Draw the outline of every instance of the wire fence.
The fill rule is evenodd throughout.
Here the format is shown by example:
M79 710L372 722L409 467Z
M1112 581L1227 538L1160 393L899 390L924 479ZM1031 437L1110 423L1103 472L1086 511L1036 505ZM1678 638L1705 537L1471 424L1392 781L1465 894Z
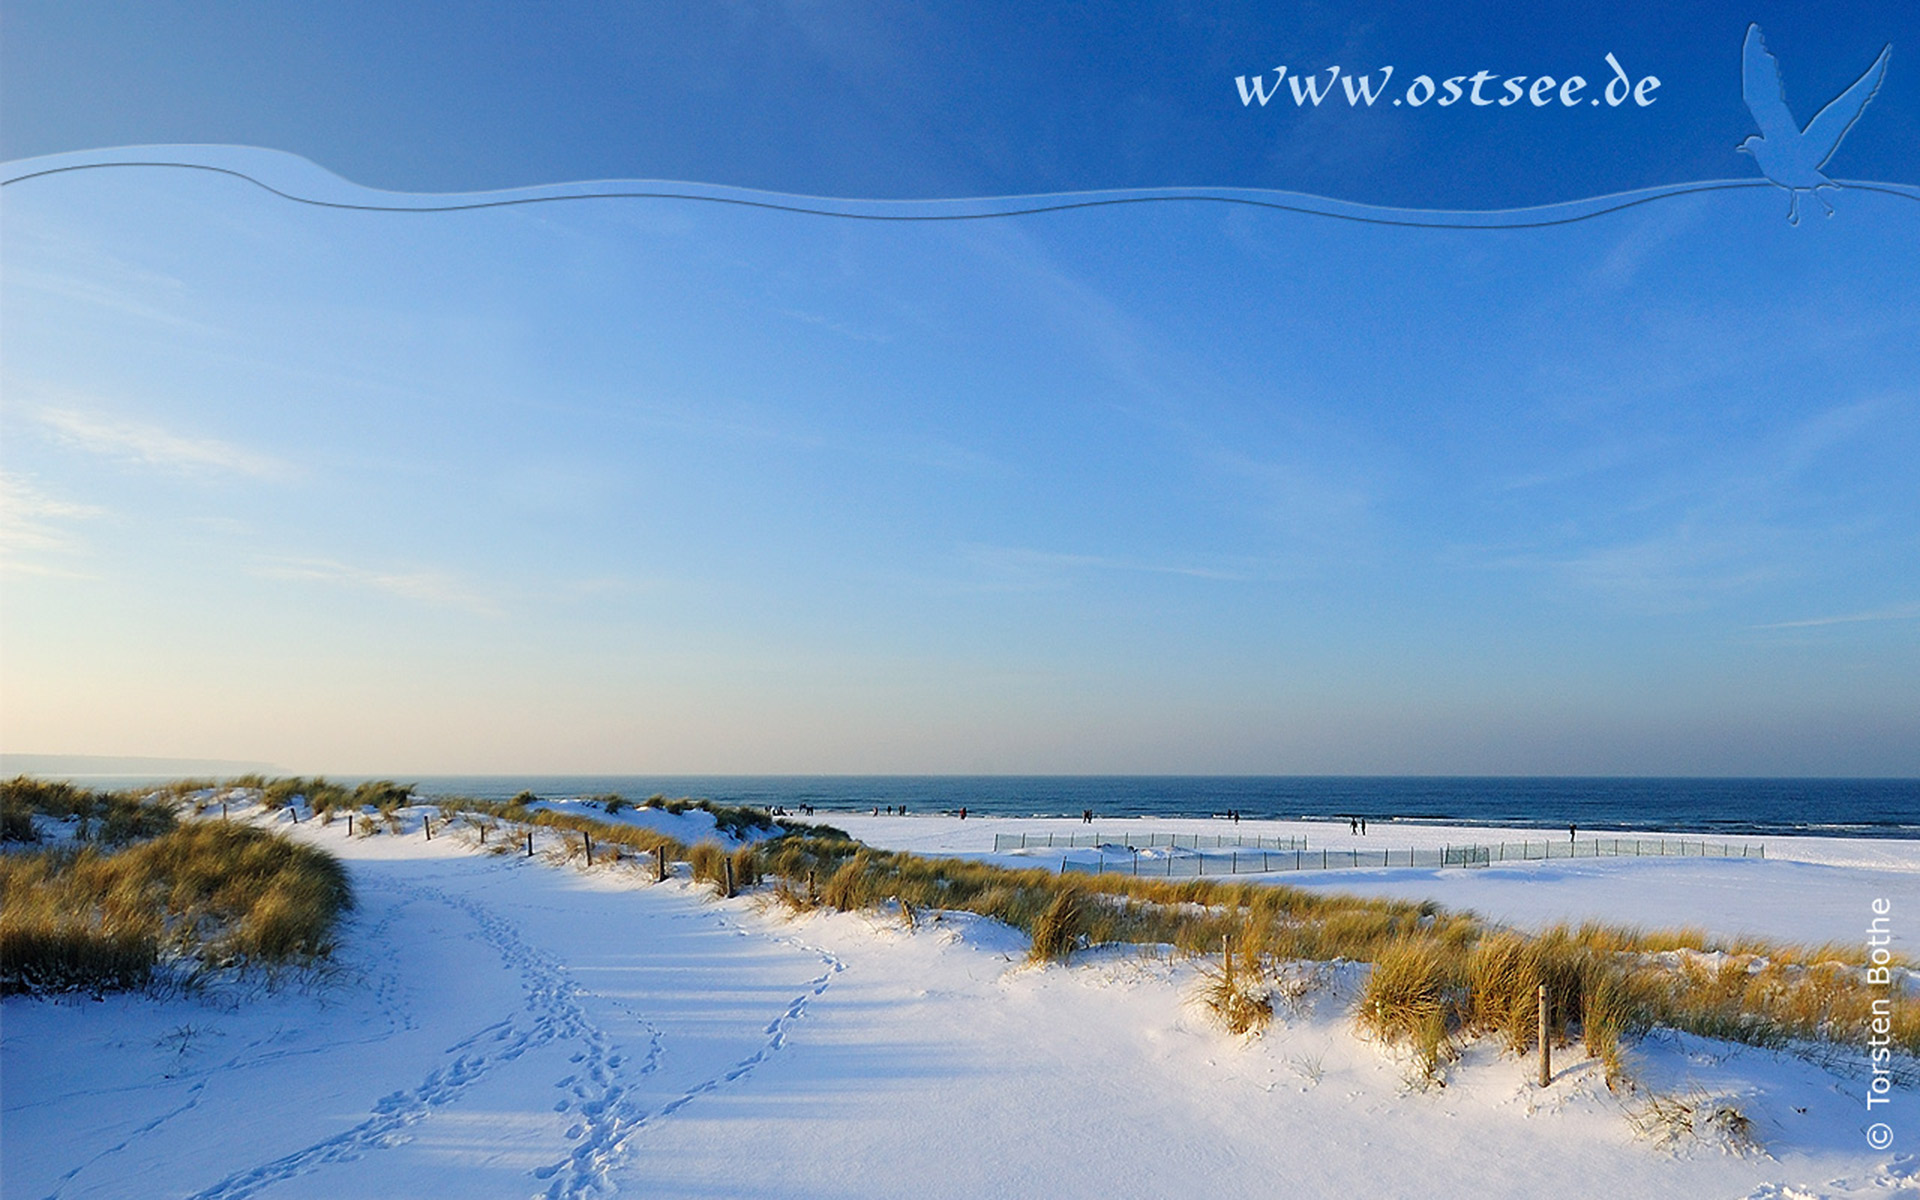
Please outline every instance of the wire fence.
M1502 843L1486 848L1493 852L1493 861L1521 861L1565 858L1627 856L1765 857L1764 843L1722 843L1673 838L1599 838L1583 843L1570 841L1564 845L1554 840L1538 842Z
M1117 840L1100 844L1097 859L1062 859L1062 873L1114 873L1167 878L1312 870L1406 867L1483 867L1502 862L1543 861L1553 859L1617 857L1718 857L1765 858L1763 843L1721 843L1681 839L1616 838L1563 843L1553 841L1444 846L1439 848L1331 849L1307 850L1304 845L1286 849L1232 849L1225 853L1205 853L1205 847L1167 845L1176 853L1141 855L1138 847L1126 847L1127 853L1112 852L1125 845ZM1017 835L996 835L996 850L1002 837L1017 842ZM1044 841L1032 840L1028 847L1044 846ZM1037 840L1047 835L1028 835Z
M1134 849L1150 849L1160 847L1194 849L1248 849L1293 852L1306 850L1306 837L1267 837L1157 833L1131 833L1118 836L1100 833L1071 834L1049 833L995 833L994 848L996 852L1033 848L1091 848L1103 846L1116 846Z

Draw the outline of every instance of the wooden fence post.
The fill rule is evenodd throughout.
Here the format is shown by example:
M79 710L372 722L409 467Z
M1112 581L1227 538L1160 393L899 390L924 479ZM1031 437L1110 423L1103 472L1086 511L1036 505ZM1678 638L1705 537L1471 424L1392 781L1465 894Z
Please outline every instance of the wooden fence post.
M583 852L586 866L592 866L592 857L591 838L589 833L582 831L583 841Z
M1538 1084L1541 1088L1549 1087L1551 1075L1551 1061L1548 991L1546 984L1541 984L1538 989L1537 997L1538 1019L1538 1034L1540 1053L1539 1061Z
M667 876L667 861L665 844L656 846L655 856L656 862L656 882L664 882Z
M735 895L735 883L733 866L730 856L723 859L724 896L730 898Z
M423 816L423 829L425 836L425 840L430 841L432 840L431 816Z
M527 856L532 857L534 853L533 845L534 837L532 830L530 829L526 833Z

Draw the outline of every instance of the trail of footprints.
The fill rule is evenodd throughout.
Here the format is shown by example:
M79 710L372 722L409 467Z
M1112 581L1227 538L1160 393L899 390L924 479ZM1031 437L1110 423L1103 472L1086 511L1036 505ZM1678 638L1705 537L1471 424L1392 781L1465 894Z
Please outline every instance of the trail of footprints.
M159 1133L178 1118L197 1109L208 1082L226 1072L286 1059L328 1053L329 1047L299 1046L277 1047L278 1029L261 1038L250 1040L231 1055L215 1063L175 1071L169 1078L188 1084L184 1101L131 1131L126 1137L64 1173L44 1200L57 1200L69 1184L102 1162ZM359 977L358 988L370 999L383 1029L333 1045L374 1043L400 1032L417 1028L413 1013L406 1003L398 974L383 962L388 956L372 955L367 970ZM388 928L399 918L409 901L404 900L384 907L382 916L366 927L361 937L370 945L384 945ZM105 1090L98 1093L101 1097L149 1086L142 1082Z
M782 938L822 959L826 967L784 1011L762 1029L767 1041L714 1076L702 1079L659 1108L647 1111L633 1097L629 1087L617 1081L623 1058L610 1052L606 1034L594 1027L585 1038L586 1048L572 1057L582 1069L559 1082L573 1097L555 1104L556 1111L574 1111L582 1118L567 1130L567 1137L578 1143L565 1159L535 1170L535 1178L550 1182L544 1196L551 1200L613 1195L615 1189L610 1176L635 1134L678 1111L699 1097L744 1077L784 1046L788 1027L803 1014L809 1001L824 992L845 964L825 951ZM657 1070L665 1045L660 1029L642 1019L650 1037L645 1060L626 1076L634 1079ZM744 937L748 932L722 918L722 923Z
M646 1109L633 1084L658 1069L666 1048L662 1029L628 1009L647 1034L647 1045L637 1064L592 1020L578 999L583 993L557 961L522 940L513 924L479 903L429 887L393 881L390 886L409 901L426 900L461 910L475 922L480 936L519 977L526 994L524 1012L486 1026L446 1050L450 1057L415 1087L390 1094L374 1104L370 1116L349 1130L267 1163L237 1173L194 1195L193 1200L241 1200L274 1184L411 1140L407 1129L457 1097L494 1068L559 1040L578 1044L569 1061L575 1069L554 1085L566 1094L552 1108L575 1117L564 1133L572 1146L564 1157L532 1172L548 1200L581 1200L614 1194L612 1175L634 1135L706 1094L745 1077L784 1046L789 1026L803 1014L810 1000L824 993L844 964L830 953L789 938L778 939L821 959L825 967L762 1032L766 1040L751 1053L656 1108ZM394 1010L391 979L384 979L380 1006L388 1021L412 1028L412 1014ZM748 931L723 920L737 935L750 936Z

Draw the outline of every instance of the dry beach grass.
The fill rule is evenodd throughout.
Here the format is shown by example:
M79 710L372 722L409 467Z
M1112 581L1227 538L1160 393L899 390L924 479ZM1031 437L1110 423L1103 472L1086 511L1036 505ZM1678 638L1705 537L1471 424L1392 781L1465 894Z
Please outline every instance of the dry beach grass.
M717 890L752 889L795 911L895 909L903 915L965 910L1026 932L1035 962L1062 961L1093 947L1132 945L1173 951L1208 962L1200 999L1232 1032L1256 1033L1272 1019L1275 983L1299 964L1369 963L1352 1012L1357 1027L1384 1042L1410 1046L1418 1076L1435 1081L1465 1041L1485 1038L1518 1055L1537 1043L1539 988L1547 988L1549 1039L1583 1044L1615 1087L1629 1080L1623 1046L1653 1028L1667 1028L1764 1047L1859 1045L1879 1018L1908 1067L1920 1050L1920 1009L1905 988L1870 988L1856 947L1795 945L1751 938L1721 941L1694 930L1645 931L1595 923L1523 933L1429 903L1328 894L1247 878L1166 880L1115 874L1089 876L876 849L826 828L775 822L752 810L656 797L644 804L671 812L705 811L721 832L760 840L685 843L641 825L542 807L527 794L506 802L439 800L438 823L502 853L517 849L528 830L549 830L552 861L606 866L628 860L685 862L693 879ZM204 819L168 831L174 805L210 808L209 785L184 785L149 799L92 796L17 780L6 793L8 812L81 813L99 838L149 826L158 833L112 854L91 846L9 854L4 857L6 988L138 986L163 954L207 963L291 961L324 953L336 917L349 901L344 875L331 858L245 826ZM412 789L384 781L349 788L322 780L247 778L219 786L255 797L267 807L362 818L370 832L400 832ZM629 803L609 795L595 802L611 818Z
M794 908L872 909L889 903L925 910L964 909L1027 931L1036 961L1063 960L1079 949L1103 945L1167 946L1200 957L1231 946L1205 986L1203 1000L1235 1033L1259 1028L1267 983L1285 963L1343 961L1373 964L1354 1011L1360 1027L1387 1041L1411 1045L1421 1074L1434 1079L1465 1038L1490 1037L1517 1054L1537 1044L1539 987L1547 987L1549 1038L1562 1045L1577 1039L1603 1064L1610 1085L1626 1081L1622 1042L1658 1026L1760 1046L1863 1044L1873 1026L1877 999L1894 1047L1909 1056L1920 1054L1920 1010L1906 990L1870 986L1856 950L1745 938L1721 942L1695 930L1644 931L1594 923L1524 934L1425 903L1322 894L1280 884L1192 879L1176 882L1121 875L1082 876L877 850L850 841L799 836L735 852L761 858L779 899Z
M346 872L336 860L321 852L252 826L217 820L176 823L167 801L102 796L91 809L118 813L99 829L102 836L51 848L0 854L0 994L133 989L150 983L164 963L194 971L235 966L270 967L313 962L330 952L336 922L353 901ZM116 847L104 834L130 826L160 831ZM54 815L73 798L56 787L45 792L43 815ZM31 808L35 800L28 785L13 781L9 799Z

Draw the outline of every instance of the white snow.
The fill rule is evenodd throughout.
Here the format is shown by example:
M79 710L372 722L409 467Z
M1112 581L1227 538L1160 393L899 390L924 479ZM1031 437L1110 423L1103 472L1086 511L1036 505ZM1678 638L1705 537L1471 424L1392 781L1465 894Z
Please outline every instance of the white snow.
M1765 857L1581 857L1498 864L1480 868L1370 867L1278 872L1256 878L1318 890L1428 900L1527 928L1592 919L1653 929L1689 926L1726 936L1749 934L1799 942L1861 942L1874 897L1886 898L1910 912L1920 912L1920 841L1870 838L1757 837L1707 838L1711 846L1765 847ZM1035 849L994 854L995 833L1137 835L1153 832L1251 838L1304 837L1312 850L1380 852L1527 841L1537 852L1548 841L1562 854L1568 837L1548 831L1395 823L1373 823L1365 836L1353 836L1344 822L1222 820L1201 818L1104 819L1089 825L1069 818L1008 820L993 818L895 817L837 813L822 817L869 844L927 854L954 855L1020 866L1058 866L1063 856L1090 861L1097 852ZM1632 830L1580 830L1579 841L1634 837ZM1642 840L1658 841L1662 835L1641 833Z
M1092 1197L1193 1195L1830 1197L1920 1195L1920 1100L1896 1090L1890 1150L1868 1149L1862 1053L1831 1065L1684 1036L1651 1037L1634 1052L1640 1080L1674 1095L1726 1099L1751 1119L1759 1150L1717 1133L1663 1145L1639 1131L1578 1050L1563 1051L1551 1089L1531 1087L1532 1064L1477 1043L1438 1089L1410 1088L1402 1054L1357 1035L1348 1010L1363 967L1342 966L1256 1040L1223 1034L1192 1007L1197 965L1137 951L1101 950L1064 967L1028 968L1020 934L966 914L923 914L913 931L894 913L785 915L748 896L724 902L680 879L652 885L643 864L594 868L478 851L460 837L382 834L362 839L307 821L294 830L347 860L361 898L331 976L172 998L6 1000L0 1038L0 1167L6 1196L49 1197L994 1196ZM1556 862L1506 870L1328 872L1314 883L1463 901L1530 922L1568 914L1858 940L1870 896L1892 895L1897 927L1920 908L1920 844L1790 846L1769 838L1766 864L1687 859ZM822 815L870 842L990 856L993 831L1048 823Z
M778 836L781 831L776 826L757 831L757 836L741 839L719 830L714 814L704 809L690 807L677 814L665 808L640 805L623 805L610 814L603 803L592 799L539 800L528 807L579 816L620 825L642 828L674 839L689 846L702 841L712 841L731 846Z

